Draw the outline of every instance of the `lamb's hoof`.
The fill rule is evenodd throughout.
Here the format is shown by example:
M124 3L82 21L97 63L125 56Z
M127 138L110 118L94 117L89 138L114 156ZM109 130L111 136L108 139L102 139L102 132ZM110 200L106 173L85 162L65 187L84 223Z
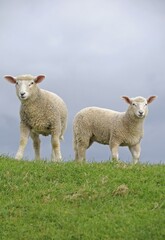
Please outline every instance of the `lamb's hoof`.
M119 159L113 158L112 157L112 161L111 159L112 163L119 163L120 162Z
M58 158L60 159L51 159L51 161L55 163L59 163L62 162L62 158Z
M15 160L20 161L22 160L22 157L16 155L15 158Z
M79 164L87 163L86 162L86 160L84 159L76 159L73 161Z

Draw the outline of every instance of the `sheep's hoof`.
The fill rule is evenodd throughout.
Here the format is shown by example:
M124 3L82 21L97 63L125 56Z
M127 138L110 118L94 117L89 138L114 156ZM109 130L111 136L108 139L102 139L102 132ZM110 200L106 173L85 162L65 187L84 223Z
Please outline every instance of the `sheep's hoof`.
M62 162L62 158L58 158L60 159L52 159L51 161L55 163L59 163Z
M22 160L22 155L21 157L16 155L15 158L15 160L20 161Z
M119 163L120 162L119 159L113 158L112 159L112 163Z
M135 165L139 164L139 161L133 161L132 164Z
M74 162L81 164L86 163L86 160L84 159L75 159Z

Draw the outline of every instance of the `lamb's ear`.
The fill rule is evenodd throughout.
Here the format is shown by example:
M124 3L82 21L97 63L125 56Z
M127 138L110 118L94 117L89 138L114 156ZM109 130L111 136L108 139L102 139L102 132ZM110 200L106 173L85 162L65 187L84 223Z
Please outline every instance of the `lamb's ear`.
M9 82L13 84L16 84L16 78L12 76L8 75L5 75L4 78Z
M147 100L148 105L149 104L157 98L157 96L150 96Z
M35 77L35 83L39 83L43 81L45 77L44 75L37 75L39 76Z
M132 103L131 99L127 96L122 96L122 98L127 102L125 103L131 104Z

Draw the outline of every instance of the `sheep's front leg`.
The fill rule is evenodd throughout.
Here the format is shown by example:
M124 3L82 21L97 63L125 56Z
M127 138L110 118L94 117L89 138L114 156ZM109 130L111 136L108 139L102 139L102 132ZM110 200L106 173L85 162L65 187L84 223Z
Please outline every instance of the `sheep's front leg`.
M62 159L60 147L60 141L58 136L52 134L51 139L52 147L52 151L51 160L54 162L60 162Z
M30 135L33 141L33 146L35 154L35 159L39 160L40 158L40 142L39 135L33 132L31 132Z
M132 160L134 164L137 164L139 162L140 154L141 150L140 143L137 144L133 146L130 146L129 149L132 155Z
M112 155L112 161L118 161L119 157L118 153L118 149L119 145L118 144L114 144L110 143L110 147Z
M23 158L24 151L27 144L27 143L29 136L30 130L27 126L22 123L20 125L20 141L18 150L15 157L18 161L19 160Z

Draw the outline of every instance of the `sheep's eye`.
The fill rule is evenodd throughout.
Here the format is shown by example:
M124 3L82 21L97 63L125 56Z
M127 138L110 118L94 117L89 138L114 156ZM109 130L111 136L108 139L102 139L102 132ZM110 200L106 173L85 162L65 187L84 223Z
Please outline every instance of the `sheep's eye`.
M131 104L134 106L136 106L136 104L134 103Z
M16 85L18 85L18 81L17 80Z
M30 86L34 84L34 82L32 82L28 85Z

